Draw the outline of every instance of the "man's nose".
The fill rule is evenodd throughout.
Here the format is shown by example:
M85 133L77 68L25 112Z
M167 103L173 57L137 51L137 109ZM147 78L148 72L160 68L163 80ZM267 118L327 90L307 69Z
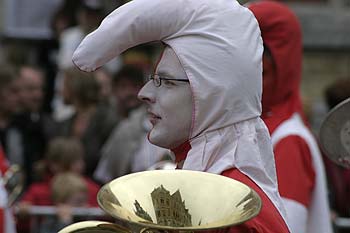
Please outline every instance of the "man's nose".
M155 101L155 92L153 83L150 81L149 81L142 87L138 94L138 99L148 104L156 102Z

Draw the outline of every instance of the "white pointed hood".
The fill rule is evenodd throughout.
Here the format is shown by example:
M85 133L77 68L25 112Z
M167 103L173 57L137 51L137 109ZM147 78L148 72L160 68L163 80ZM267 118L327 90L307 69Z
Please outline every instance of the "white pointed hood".
M233 0L133 0L117 9L104 19L100 27L84 39L74 54L73 61L82 71L93 71L124 51L134 46L152 41L162 41L171 47L177 55L189 79L192 90L194 107L190 142L192 147L184 164L184 169L200 170L219 173L228 168L235 167L255 181L266 193L278 209L283 210L278 192L272 148L266 127L259 117L261 113L262 69L262 59L263 45L257 21L249 10Z
M219 0L215 1L209 0L133 0L117 9L104 19L100 27L84 39L74 54L73 61L82 71L93 71L124 51L131 47L147 42L161 40L170 46L177 54L191 82L196 110L192 137L197 135L204 131L216 129L240 121L259 116L261 111L260 103L261 89L261 63L262 43L257 22L249 10L239 5L236 1L228 0ZM216 108L209 112L204 111L196 111L208 106Z

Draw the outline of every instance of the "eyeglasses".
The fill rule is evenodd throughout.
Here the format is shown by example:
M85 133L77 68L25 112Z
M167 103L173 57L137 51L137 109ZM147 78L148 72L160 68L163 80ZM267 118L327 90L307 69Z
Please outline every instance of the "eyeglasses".
M156 74L152 74L149 76L149 80L152 80L154 85L157 87L160 87L162 83L162 80L171 81L190 82L188 81L190 80L179 79L167 78L163 76L162 78L160 75Z

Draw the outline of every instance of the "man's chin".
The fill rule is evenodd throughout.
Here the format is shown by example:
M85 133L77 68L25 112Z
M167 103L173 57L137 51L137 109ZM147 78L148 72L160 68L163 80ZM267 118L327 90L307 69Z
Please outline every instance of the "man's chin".
M167 149L171 149L171 145L169 144L168 140L165 139L167 138L160 135L154 135L153 128L148 134L147 136L150 143L156 146L161 147Z

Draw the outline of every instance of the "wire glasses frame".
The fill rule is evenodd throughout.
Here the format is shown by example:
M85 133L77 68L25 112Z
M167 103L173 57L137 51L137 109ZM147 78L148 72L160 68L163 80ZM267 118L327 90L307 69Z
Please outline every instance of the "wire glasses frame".
M168 78L159 76L161 75L156 74L153 74L149 75L149 80L152 80L154 85L157 87L160 87L162 83L162 80L176 81L185 82L189 82L189 80L180 79Z

